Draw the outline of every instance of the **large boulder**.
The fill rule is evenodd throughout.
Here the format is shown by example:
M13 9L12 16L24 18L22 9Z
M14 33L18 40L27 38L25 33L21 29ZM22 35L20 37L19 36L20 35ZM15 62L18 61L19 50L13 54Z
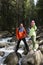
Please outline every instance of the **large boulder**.
M39 50L35 52L34 51L30 51L27 55L22 58L21 64L24 65L40 65L42 59L43 62L42 57L43 57L41 51Z
M36 51L34 57L34 65L39 65L43 62L42 58L43 60L43 56L40 50L38 51Z
M11 53L6 57L6 59L4 60L4 64L11 65L17 65L19 61L20 56L21 57L19 53L16 54L15 52Z

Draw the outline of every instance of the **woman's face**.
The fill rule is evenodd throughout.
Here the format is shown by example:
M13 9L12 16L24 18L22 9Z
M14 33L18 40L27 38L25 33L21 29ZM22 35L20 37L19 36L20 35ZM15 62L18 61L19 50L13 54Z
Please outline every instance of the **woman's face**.
M32 28L35 24L35 21L33 20L32 19L31 26Z
M36 23L31 23L32 28L35 24Z

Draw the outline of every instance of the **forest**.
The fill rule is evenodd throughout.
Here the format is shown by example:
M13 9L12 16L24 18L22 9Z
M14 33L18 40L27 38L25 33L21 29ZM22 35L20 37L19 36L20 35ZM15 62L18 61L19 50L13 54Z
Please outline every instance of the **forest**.
M0 0L0 65L43 65L43 0ZM19 25L19 24L22 23L24 24L24 28L23 25L19 28L18 28L17 32L17 34L15 34L16 32L16 28L20 26ZM34 27L32 23L32 25L30 24L32 21L36 21L34 22L35 26ZM31 34L31 35L28 34L32 33ZM21 42L21 43L18 42L22 41ZM16 50L16 48L17 49L17 53ZM23 30L22 28L23 26ZM20 43L20 47L19 45ZM38 2L35 2L36 1ZM18 50L17 48L18 47ZM29 51L26 51L27 50Z
M20 23L23 23L26 28L30 26L30 24L31 20L35 20L37 26L43 26L43 0L37 0L37 2L35 6L34 0L0 0L0 31L6 30L10 31L15 30L15 28L19 26Z

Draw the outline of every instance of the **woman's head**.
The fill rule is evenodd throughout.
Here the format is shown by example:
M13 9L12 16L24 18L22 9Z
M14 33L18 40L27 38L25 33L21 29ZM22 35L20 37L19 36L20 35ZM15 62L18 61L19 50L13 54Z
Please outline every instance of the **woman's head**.
M35 24L35 21L33 19L31 22L31 23L32 28Z

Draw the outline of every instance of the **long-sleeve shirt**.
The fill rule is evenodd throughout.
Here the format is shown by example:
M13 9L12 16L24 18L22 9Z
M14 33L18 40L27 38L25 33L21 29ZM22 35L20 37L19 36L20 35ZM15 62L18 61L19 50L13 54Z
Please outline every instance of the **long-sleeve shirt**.
M35 36L36 38L36 32L37 28L36 25L34 26L30 29L29 36Z
M26 31L24 27L22 28L17 28L16 31L16 38L18 39L22 39L22 38L26 37Z

